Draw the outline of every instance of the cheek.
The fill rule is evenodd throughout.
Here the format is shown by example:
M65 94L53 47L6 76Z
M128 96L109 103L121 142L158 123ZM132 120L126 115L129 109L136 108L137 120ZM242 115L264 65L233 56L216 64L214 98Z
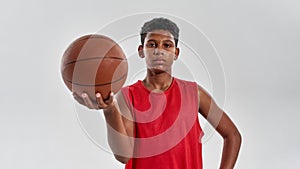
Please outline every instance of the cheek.
M165 53L169 56L174 57L176 55L175 52L176 54L175 50L166 50L166 52Z
M153 54L154 50L155 49L144 49L144 51L143 51L145 55Z
M172 65L174 61L174 58L170 58L168 61L169 65Z
M151 65L152 63L151 62L151 58L147 56L145 58L145 62L147 65Z

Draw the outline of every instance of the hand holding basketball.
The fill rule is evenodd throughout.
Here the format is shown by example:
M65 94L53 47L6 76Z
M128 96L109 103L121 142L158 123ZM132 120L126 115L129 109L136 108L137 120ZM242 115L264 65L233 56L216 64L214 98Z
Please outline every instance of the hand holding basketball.
M93 102L90 98L87 93L82 93L80 96L75 93L73 93L73 98L81 104L89 108L90 109L106 109L114 106L114 94L112 93L110 93L110 95L108 99L104 101L100 93L96 93L95 98L96 96L96 102Z
M119 45L111 39L105 36L96 34L92 35L87 35L77 39L67 48L62 57L61 72L62 78L69 90L73 93L76 100L82 104L90 108L93 108L89 102L90 102L94 105L98 105L98 101L105 101L111 99L110 94L111 92L116 93L121 89L126 80L128 68L126 56ZM86 100L80 100L79 97L83 94L89 96L84 99ZM96 97L96 93L101 93L101 100Z

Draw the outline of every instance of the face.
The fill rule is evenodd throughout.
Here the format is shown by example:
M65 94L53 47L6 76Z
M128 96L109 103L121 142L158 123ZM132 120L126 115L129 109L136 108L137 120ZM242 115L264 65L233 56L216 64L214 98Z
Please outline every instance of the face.
M173 36L169 31L163 30L154 30L154 31L147 33L147 35L145 38L144 45L140 45L139 48L139 53L140 57L145 58L146 64L147 64L147 68L157 73L160 72L166 72L171 73L171 69L172 67L173 61L177 59L179 53L179 49L175 46L175 40Z

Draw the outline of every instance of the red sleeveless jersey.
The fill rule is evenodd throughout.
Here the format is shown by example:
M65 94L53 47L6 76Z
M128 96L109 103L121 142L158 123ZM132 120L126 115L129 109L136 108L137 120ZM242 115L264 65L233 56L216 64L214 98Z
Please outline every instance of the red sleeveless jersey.
M198 89L196 83L173 78L173 81L171 85L166 91L158 93L149 91L142 83L141 80L130 86L122 88L122 92L126 102L131 110L134 121L134 151L133 156L128 162L125 167L127 169L202 169L202 145L200 140L202 135L202 130L199 123L198 116Z

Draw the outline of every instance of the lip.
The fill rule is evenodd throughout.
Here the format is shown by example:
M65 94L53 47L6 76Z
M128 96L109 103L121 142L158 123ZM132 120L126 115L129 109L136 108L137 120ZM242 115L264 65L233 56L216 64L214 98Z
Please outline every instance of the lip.
M154 60L153 61L153 62L158 64L162 64L166 62L164 59L156 59Z

